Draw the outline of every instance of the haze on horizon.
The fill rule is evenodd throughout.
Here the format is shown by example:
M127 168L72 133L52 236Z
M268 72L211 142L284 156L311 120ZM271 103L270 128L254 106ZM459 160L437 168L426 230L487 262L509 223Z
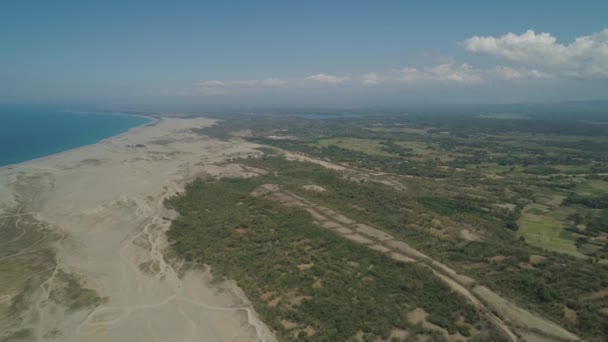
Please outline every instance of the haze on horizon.
M214 106L240 105L261 106L343 106L398 105L417 103L515 102L608 99L608 1L587 1L582 3L539 1L534 2L514 1L499 4L481 1L416 3L396 1L373 2L359 1L323 1L291 2L271 1L235 3L122 1L90 2L55 1L51 2L12 2L3 4L0 19L0 105L17 103L113 105Z

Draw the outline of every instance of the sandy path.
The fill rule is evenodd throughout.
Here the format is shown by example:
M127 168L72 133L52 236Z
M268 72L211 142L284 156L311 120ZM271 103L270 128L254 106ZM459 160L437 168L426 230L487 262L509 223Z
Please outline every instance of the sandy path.
M232 281L214 282L209 272L199 267L195 269L166 256L167 243L165 233L174 214L163 206L163 199L180 192L187 181L208 170L218 173L218 164L227 158L255 153L254 145L243 142L222 142L193 134L190 129L214 124L211 119L163 119L97 144L9 167L0 168L0 205L8 209L16 203L22 193L35 193L37 201L23 201L27 214L48 225L58 234L53 240L54 268L48 270L48 277L29 293L29 305L20 315L19 327L29 329L28 339L36 341L56 340L68 341L273 341L273 335L259 319L241 290ZM59 294L68 278L75 280L83 289L94 289L102 301L72 310ZM37 182L18 181L24 178L43 178L46 185L42 190ZM241 169L228 166L223 169L225 173L238 175ZM27 256L29 249L23 248L20 256ZM18 213L0 213L0 218ZM0 296L5 295L0 282ZM88 299L82 295L78 300Z

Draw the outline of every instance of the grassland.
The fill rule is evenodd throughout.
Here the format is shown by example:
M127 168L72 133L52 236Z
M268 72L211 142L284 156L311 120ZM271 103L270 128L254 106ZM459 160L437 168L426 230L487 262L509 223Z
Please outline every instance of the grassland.
M523 209L522 215L518 221L520 234L532 245L549 250L567 254L583 259L586 256L578 251L575 242L578 234L565 230L564 226L567 221L567 217L572 211L571 209L562 207L561 204L564 198L559 192L546 190L542 192L535 194L535 202L528 205Z
M565 230L561 223L566 219L562 212L557 211L545 212L539 212L533 208L526 210L525 208L523 214L518 222L522 236L532 245L549 250L567 254L584 259L584 254L580 253L575 246L576 234Z
M583 195L600 195L608 193L608 181L600 179L587 179L577 184L576 189L576 193Z

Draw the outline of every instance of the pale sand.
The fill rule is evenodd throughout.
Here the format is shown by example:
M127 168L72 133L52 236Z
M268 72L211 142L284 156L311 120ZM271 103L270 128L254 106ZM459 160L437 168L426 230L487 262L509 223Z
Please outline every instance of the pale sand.
M37 194L37 202L28 208L40 220L48 223L65 238L54 244L59 268L68 273L81 276L83 287L95 289L100 296L108 298L107 302L87 309L70 311L49 299L48 287L42 286L33 293L35 300L20 322L21 326L32 330L33 340L80 341L275 341L274 336L259 319L241 290L232 280L213 284L210 273L201 268L186 267L165 257L167 244L165 233L175 213L164 208L163 199L183 190L184 185L198 175L219 173L223 167L226 174L251 173L236 166L217 166L227 158L256 153L255 145L242 141L224 142L193 134L190 129L211 125L215 121L203 118L189 119L165 118L96 144L0 169L0 207L10 207L20 195L14 182L24 176L36 177L46 184L43 190L28 189ZM139 265L147 261L156 266L145 272Z

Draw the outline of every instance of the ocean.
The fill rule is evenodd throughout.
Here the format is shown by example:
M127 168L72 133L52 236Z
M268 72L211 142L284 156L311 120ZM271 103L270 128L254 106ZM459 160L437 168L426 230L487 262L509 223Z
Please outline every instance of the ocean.
M149 122L147 118L142 117L123 115L89 114L67 112L63 110L44 108L0 107L0 166L5 166L49 155L82 146L96 143L102 140L126 131L132 128Z

